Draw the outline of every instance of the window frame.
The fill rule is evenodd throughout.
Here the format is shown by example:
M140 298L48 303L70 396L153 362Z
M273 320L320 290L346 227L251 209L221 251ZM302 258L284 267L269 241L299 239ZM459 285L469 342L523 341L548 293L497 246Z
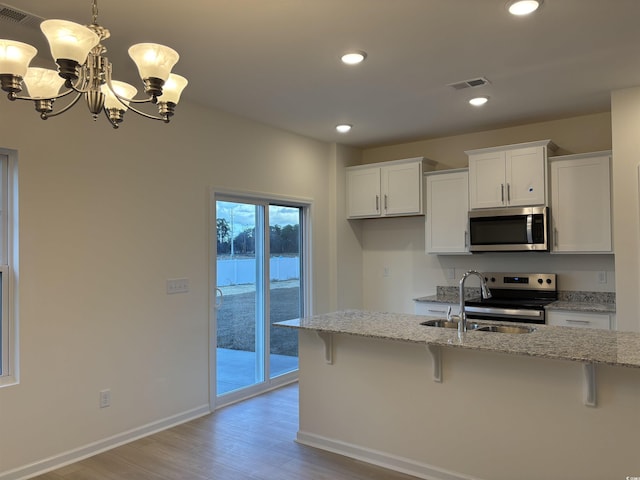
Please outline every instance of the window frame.
M17 151L0 148L0 266L1 284L0 295L1 313L0 322L0 388L18 383L18 335L17 312L17 281L16 274L18 266L18 217L17 213L18 199L18 189L17 176L18 170Z

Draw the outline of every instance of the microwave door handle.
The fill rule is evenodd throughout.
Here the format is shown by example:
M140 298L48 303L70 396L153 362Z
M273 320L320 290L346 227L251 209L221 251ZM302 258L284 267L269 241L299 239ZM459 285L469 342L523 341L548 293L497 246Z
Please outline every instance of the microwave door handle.
M533 216L534 215L531 214L527 215L527 240L528 244L533 244L533 231L532 227L533 223Z

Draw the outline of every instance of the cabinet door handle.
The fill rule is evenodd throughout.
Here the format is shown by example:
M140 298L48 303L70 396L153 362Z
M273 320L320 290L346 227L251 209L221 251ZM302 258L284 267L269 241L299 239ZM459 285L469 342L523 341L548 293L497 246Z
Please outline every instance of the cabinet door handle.
M375 208L377 212L378 211L380 210L379 207L379 197L377 194L375 197L375 203L376 201L375 206L376 204Z
M430 313L434 313L445 314L446 312L447 311L443 309L443 310L431 308L427 309L428 310L426 311Z
M509 203L511 201L510 194L510 185L511 184L507 183L507 202Z
M469 245L468 240L468 231L465 230L464 233L464 246L466 249Z
M554 228L553 232L554 236L553 242L555 247L559 246L558 245L558 232L557 228Z
M388 197L385 193L384 198L384 208L386 212L388 209Z
M504 184L501 184L501 202L503 205L505 201L504 188Z
M592 322L587 320L571 319L568 319L564 320L568 323L579 324L587 325L591 323Z

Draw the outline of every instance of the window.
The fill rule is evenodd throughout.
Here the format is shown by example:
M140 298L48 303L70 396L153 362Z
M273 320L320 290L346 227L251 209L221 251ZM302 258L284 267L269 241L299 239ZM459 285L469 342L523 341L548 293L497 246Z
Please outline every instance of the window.
M16 152L0 148L0 387L16 382L16 345L17 327L14 313L14 304L13 295L15 291L13 279L14 257L15 235L17 234L15 209L17 205L17 183L16 179L17 169Z

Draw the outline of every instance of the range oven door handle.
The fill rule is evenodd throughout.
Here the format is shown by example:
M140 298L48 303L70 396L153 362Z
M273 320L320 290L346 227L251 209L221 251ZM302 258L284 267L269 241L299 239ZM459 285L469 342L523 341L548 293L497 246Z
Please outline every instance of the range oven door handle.
M470 313L477 313L493 315L514 316L526 317L533 318L537 317L539 318L544 316L544 310L517 309L495 308L485 307L465 306L465 312Z

